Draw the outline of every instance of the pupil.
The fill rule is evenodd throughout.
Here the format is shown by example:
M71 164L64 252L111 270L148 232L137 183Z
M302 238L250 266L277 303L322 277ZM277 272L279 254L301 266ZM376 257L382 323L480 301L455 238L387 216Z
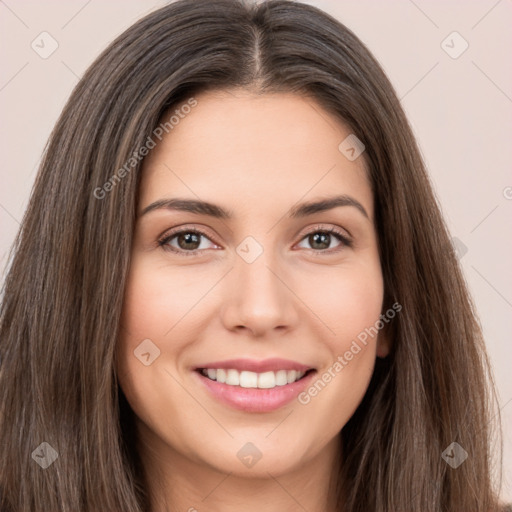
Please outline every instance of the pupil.
M199 244L199 237L197 234L193 233L186 233L178 236L178 243L181 249L195 249L198 247L191 247L189 244L195 245L193 244ZM180 242L184 240L184 244Z
M317 248L319 248L324 249L329 247L329 239L330 235L326 233L314 233L310 238L310 240L311 246L315 248L315 244L315 243L319 243L322 247L316 247ZM311 244L311 240L312 238L312 242Z

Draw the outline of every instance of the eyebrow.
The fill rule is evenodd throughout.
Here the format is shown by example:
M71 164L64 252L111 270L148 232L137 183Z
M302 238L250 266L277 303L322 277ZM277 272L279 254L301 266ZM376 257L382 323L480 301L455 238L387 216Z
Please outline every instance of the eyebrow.
M155 201L143 209L139 217L141 217L150 212L161 209L173 210L209 216L216 218L229 220L234 217L233 212L225 209L218 205L204 201L199 200L176 198L170 199L163 199ZM317 213L333 209L337 207L348 206L354 207L369 220L369 215L361 203L351 196L345 195L339 195L312 202L306 202L293 206L287 215L291 218L300 218Z

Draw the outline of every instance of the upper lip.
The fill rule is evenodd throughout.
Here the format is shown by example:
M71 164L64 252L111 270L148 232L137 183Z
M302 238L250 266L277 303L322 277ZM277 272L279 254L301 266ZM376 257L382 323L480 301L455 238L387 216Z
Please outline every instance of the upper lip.
M272 358L270 359L261 360L241 359L235 359L213 362L209 362L202 365L198 365L195 369L234 369L238 371L251 371L257 373L261 373L269 371L289 370L306 371L314 368L311 367L292 360L277 358Z

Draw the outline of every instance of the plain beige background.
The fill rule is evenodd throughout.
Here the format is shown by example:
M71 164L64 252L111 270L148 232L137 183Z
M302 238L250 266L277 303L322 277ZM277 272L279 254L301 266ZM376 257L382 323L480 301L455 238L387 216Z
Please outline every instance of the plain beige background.
M384 1L380 0L312 0L308 2L329 12L355 32L378 59L394 86L416 134L455 243L483 325L499 391L505 443L503 497L512 502L512 314L512 214L511 138L512 86L511 59L512 37L511 26L512 0L455 1L409 0ZM2 159L0 170L0 272L5 270L8 252L26 207L43 148L62 107L81 75L105 46L141 16L165 4L151 0L74 0L68 1L0 0L1 67L0 92ZM48 52L53 44L59 45L49 57L43 58L31 46Z

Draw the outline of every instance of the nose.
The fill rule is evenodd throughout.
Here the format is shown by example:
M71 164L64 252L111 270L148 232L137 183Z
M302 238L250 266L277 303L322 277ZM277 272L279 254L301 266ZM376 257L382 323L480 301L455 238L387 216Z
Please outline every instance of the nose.
M277 331L285 332L294 329L298 322L300 302L293 291L293 284L288 276L265 251L256 260L250 263L237 256L233 270L227 276L225 295L225 300L221 315L224 326L230 331L249 331L253 337L262 337L273 334Z

